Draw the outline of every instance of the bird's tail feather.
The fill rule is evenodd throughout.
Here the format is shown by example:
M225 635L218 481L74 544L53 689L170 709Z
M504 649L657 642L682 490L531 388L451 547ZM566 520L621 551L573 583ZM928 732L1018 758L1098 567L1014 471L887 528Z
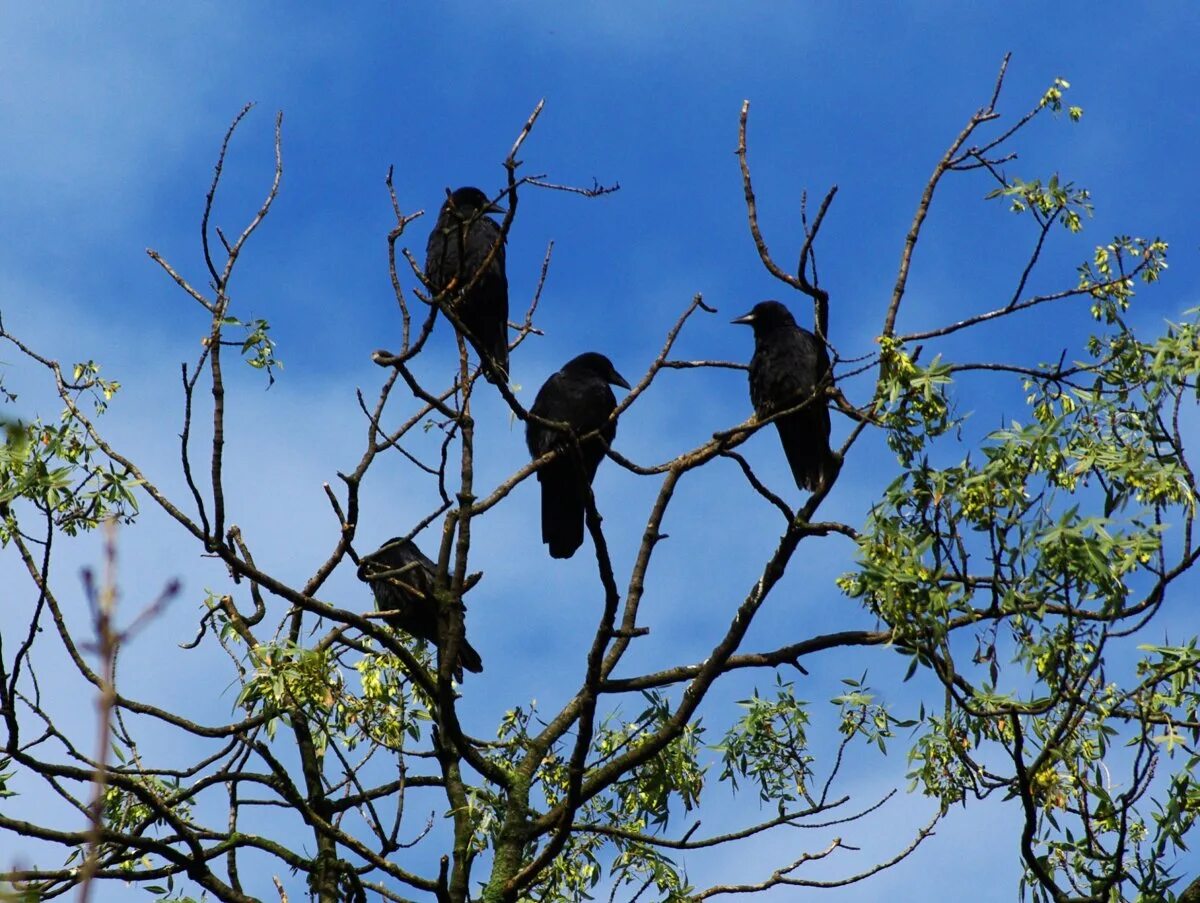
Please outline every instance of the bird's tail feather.
M481 657L477 651L470 645L464 637L460 646L458 660L459 667L473 673L481 673L483 670L483 665Z
M813 426L800 418L790 417L775 422L792 473L798 487L813 492L826 485L836 476L840 467L837 458L830 449L827 442Z
M583 543L584 533L584 514L585 504L578 485L578 478L573 474L563 472L556 468L556 472L544 471L541 489L542 540L548 546L552 557L558 559L569 559Z

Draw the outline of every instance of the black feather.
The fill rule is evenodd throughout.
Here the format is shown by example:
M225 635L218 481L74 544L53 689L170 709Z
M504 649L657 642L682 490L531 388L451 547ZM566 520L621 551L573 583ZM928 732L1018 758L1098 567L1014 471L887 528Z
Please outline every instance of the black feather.
M824 387L830 377L830 363L825 344L810 332L798 326L789 310L778 301L764 301L732 322L753 326L755 349L749 367L750 396L757 416L762 419L810 400L800 409L774 421L797 487L814 492L832 480L839 468L837 457L830 449L829 440L831 429L829 412L823 395Z
M436 566L412 541L393 538L376 551L362 558L357 572L359 579L369 584L373 592L377 610L397 612L384 618L388 626L438 646L438 604L434 593ZM461 682L463 669L476 673L483 672L482 658L463 636L455 669L457 679Z
M590 351L575 358L550 377L540 389L530 410L532 414L545 420L568 423L578 436L600 429L600 436L581 443L577 452L562 432L529 420L526 431L527 444L532 457L538 458L556 448L567 446L565 451L537 472L541 493L542 538L553 558L570 558L583 543L586 501L599 464L616 434L616 421L608 421L617 404L610 385L630 387L604 355Z
M451 289L447 299L468 331L476 349L484 363L484 373L490 381L507 380L509 369L508 324L508 287L505 268L505 248L500 226L486 214L490 212L503 212L479 188L465 187L453 192L443 205L427 243L425 273L432 289L439 293Z

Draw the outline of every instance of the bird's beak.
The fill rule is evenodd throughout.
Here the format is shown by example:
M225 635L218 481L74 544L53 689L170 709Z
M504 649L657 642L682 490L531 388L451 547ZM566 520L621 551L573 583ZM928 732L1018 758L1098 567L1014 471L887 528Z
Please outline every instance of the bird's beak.
M627 390L631 390L631 387L627 381L618 373L614 369L609 378L610 384L621 387Z
M754 323L755 319L753 312L749 312L732 320L730 324L751 325Z

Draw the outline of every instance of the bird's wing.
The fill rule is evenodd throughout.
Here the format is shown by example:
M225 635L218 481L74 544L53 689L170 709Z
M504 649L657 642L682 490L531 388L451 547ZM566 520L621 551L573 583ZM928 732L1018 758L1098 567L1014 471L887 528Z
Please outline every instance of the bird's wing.
M458 250L457 243L454 239L453 228L446 223L443 218L439 218L429 236L426 249L425 276L432 284L435 290L440 291L455 277L458 267Z
M767 338L756 351L751 363L750 378L751 398L758 416L768 416L773 412L793 406L813 394L829 366L824 347L815 337L803 330L798 329L793 332L778 333Z
M570 422L571 398L570 378L560 371L552 375L540 389L530 410L531 414L546 420ZM537 423L530 421L527 426L526 436L528 449L533 457L540 457L556 446L560 432Z

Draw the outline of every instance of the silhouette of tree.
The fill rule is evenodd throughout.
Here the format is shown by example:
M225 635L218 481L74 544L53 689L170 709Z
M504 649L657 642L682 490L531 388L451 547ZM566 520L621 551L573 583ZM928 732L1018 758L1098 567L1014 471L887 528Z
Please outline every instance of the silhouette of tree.
M833 379L790 409L728 425L657 464L607 449L614 464L658 487L628 569L614 563L601 514L609 500L588 495L585 514L596 581L576 592L601 597L577 688L556 712L516 699L489 740L471 733L461 702L489 685L488 673L454 681L465 640L462 595L484 577L472 573L472 529L526 480L604 433L541 420L565 440L500 481L479 480L473 399L497 391L517 421L533 417L502 378L485 383L463 339L454 293L481 275L468 272L437 293L401 242L421 212L405 212L387 175L395 225L388 237L389 273L399 312L400 344L373 354L381 382L372 400L359 394L366 435L361 458L324 489L335 520L326 551L301 583L258 563L227 489L226 444L254 440L229 432L226 366L232 353L273 378L279 365L268 321L242 318L230 280L281 188L281 119L275 119L275 172L263 202L244 230L231 237L211 222L226 155L249 107L237 115L223 141L201 224L207 289L149 251L207 325L198 359L183 368L179 468L187 492L171 493L104 433L102 413L120 387L90 362L65 367L1 327L0 335L20 365L44 370L66 409L59 422L10 422L0 471L1 539L29 576L19 602L28 630L3 637L0 660L0 833L37 838L60 857L52 864L15 864L0 876L17 899L47 899L116 879L167 897L249 901L265 875L302 874L314 900L583 900L598 888L629 899L700 900L781 886L828 887L868 880L923 844L950 807L996 797L1020 802L1023 887L1033 900L1170 899L1179 876L1175 857L1200 808L1195 776L1199 654L1194 636L1174 645L1145 645L1144 637L1200 554L1192 536L1198 486L1184 445L1200 359L1195 315L1146 340L1125 319L1137 289L1164 272L1165 242L1117 236L1045 292L1029 289L1056 234L1081 231L1091 204L1087 190L1058 176L1022 179L1007 174L1014 143L1038 117L1080 118L1058 79L1024 116L1005 122L997 110L1007 59L988 98L946 149L921 192L888 299L841 304L819 282L815 255L836 187L807 215L794 272L777 263L760 228L747 147L749 103L741 109L738 150L749 228L763 266L787 289L785 301L812 303L816 336L828 343ZM135 520L145 504L155 506L229 572L228 585L211 591L192 647L219 643L231 665L191 696L238 686L235 718L222 724L196 718L191 697L168 710L141 699L118 671L119 653L178 591L169 585L136 617L117 618L114 525L104 575L85 578L93 631L73 630L54 581L56 538ZM731 460L778 524L778 538L700 661L664 661L656 671L616 676L629 648L647 632L638 615L648 592L683 602L649 583L668 507L717 459ZM1016 270L1012 295L987 303L966 292L956 320L915 331L901 325L909 275L937 189L949 178L978 178L1032 230L1033 248ZM322 592L334 570L359 566L358 528L366 474L386 456L402 459L440 501L397 539L423 536L437 609L435 645L393 629L364 594L360 610L331 602ZM831 539L857 544L858 565L837 582L856 610L843 629L781 636L770 650L746 650L746 631L802 547ZM837 790L850 747L894 745L909 730L910 790L934 801L934 816L891 854L824 879L810 864L839 865L894 793L864 801ZM911 717L892 711L863 680L847 676L833 743L808 737L811 706L796 693L807 660L832 651L905 658L937 688ZM738 449L759 430L809 404L829 404L841 469L795 505L757 474ZM986 361L954 361L938 354L947 338L1049 307L1094 324L1082 362L1042 365L1009 348ZM752 883L692 887L680 860L686 851L745 846L790 826L838 825L839 836L759 869ZM822 505L855 470L855 450L871 436L882 437L899 460L894 480L859 524L821 518ZM1029 400L1025 414L965 454L955 441L959 406L988 379L1020 380ZM745 363L679 357L676 340L712 308L695 295L611 417L637 406L666 370L745 369ZM37 683L41 649L57 645L99 703L96 719L66 718ZM538 121L538 104L505 159L499 249L532 189L604 194L522 175L518 156ZM721 734L710 733L697 712L714 685L742 670L761 674L758 689ZM768 814L700 833L701 789L719 783L759 798ZM439 317L457 328L454 366L435 377L416 365L434 342ZM849 349L828 342L846 318L878 318L875 346ZM532 299L509 335L514 369L535 326L549 248ZM32 783L51 790L75 817L66 820L22 804ZM172 737L169 755L138 746L145 730ZM441 809L424 824L413 812Z

